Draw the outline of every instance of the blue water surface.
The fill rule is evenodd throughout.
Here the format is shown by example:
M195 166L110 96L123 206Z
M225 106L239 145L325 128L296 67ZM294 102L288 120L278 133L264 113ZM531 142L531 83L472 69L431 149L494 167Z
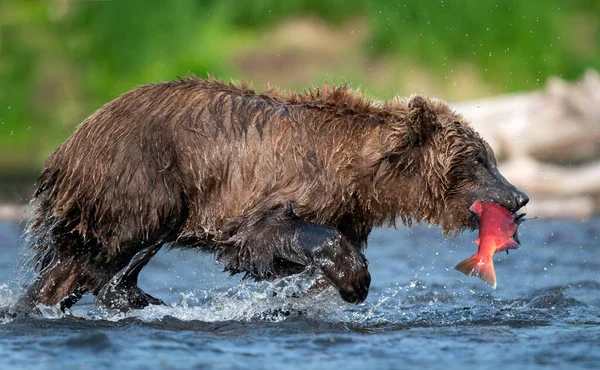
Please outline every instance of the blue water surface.
M453 265L475 253L475 233L465 233L457 238L444 239L437 228L418 226L409 229L376 230L372 235L367 252L373 281L367 302L357 306L345 304L332 288L316 296L300 295L310 283L310 276L296 277L270 283L254 283L224 274L213 258L189 251L161 251L142 273L140 285L147 292L164 300L168 306L146 308L123 315L95 307L91 297L86 297L66 315L49 306L38 316L15 316L8 313L27 277L19 277L18 262L26 252L18 244L19 232L14 224L0 223L0 369L155 369L389 369L412 368L446 369L480 368L493 369L600 368L600 218L585 220L538 220L527 222L520 227L522 247L509 254L496 254L495 259L498 287L495 291L476 278L465 276L453 269Z

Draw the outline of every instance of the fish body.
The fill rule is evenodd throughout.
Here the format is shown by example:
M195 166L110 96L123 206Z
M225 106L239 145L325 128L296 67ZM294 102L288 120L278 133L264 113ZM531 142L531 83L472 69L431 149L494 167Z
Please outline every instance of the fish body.
M480 217L479 227L479 237L474 241L478 246L478 250L476 254L456 265L455 269L469 276L477 276L495 289L496 287L496 276L492 258L493 255L498 252L519 248L519 242L515 240L517 228L521 220L523 215L516 215L505 208L493 203L477 201L469 209Z

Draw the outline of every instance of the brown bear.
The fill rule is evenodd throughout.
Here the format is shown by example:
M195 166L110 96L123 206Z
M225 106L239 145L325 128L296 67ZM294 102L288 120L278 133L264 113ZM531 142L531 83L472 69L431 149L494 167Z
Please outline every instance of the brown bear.
M379 104L346 87L325 87L300 94L269 90L259 94L244 85L237 86L212 79L190 78L139 87L107 104L79 125L74 134L46 160L35 195L35 213L27 228L35 251L33 262L38 275L20 302L32 310L37 304L59 305L64 311L89 291L104 305L123 310L163 303L137 288L138 273L164 244L214 253L230 274L242 273L257 280L272 279L302 272L308 267L319 269L347 302L362 302L367 296L371 279L363 253L371 228L399 220L408 226L414 221L440 225L446 234L477 227L477 218L467 210L477 200L492 201L515 212L529 200L497 172L495 156L487 143L456 113L443 102L416 95L406 99Z

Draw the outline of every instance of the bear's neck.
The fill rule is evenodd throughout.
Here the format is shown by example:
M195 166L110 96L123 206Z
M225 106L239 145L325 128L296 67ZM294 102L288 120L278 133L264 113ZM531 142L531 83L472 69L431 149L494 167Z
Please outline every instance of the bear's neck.
M376 174L371 185L365 189L359 197L361 201L361 207L372 221L373 226L394 225L397 220L409 225L415 221L419 222L423 221L436 225L440 219L439 201L434 201L426 183L427 179L417 175L398 175L385 178L379 174Z
M444 202L440 195L436 195L437 174L431 166L432 161L428 160L425 152L418 148L408 148L404 154L398 154L397 158L393 160L383 153L370 153L368 148L362 152L362 164L357 170L357 186L359 203L367 220L370 219L373 226L394 225L398 219L403 223L409 225L415 221L419 222L423 221L432 224L440 224L444 210ZM374 143L365 142L363 148L381 147L382 142ZM379 134L371 137L387 137Z

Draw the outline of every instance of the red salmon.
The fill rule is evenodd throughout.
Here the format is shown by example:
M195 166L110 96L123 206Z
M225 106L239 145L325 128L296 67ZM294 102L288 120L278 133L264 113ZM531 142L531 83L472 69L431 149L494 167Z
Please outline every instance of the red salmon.
M497 204L476 201L469 209L480 217L479 228L479 236L475 241L479 248L476 254L456 265L455 269L469 276L477 276L495 289L496 287L496 276L492 258L493 254L499 252L519 248L519 244L515 237L517 228L524 214L518 215Z

